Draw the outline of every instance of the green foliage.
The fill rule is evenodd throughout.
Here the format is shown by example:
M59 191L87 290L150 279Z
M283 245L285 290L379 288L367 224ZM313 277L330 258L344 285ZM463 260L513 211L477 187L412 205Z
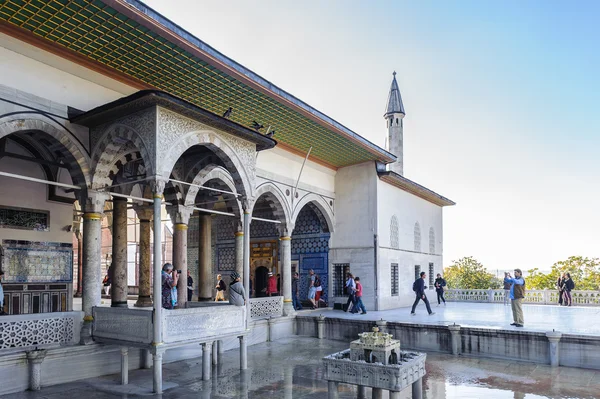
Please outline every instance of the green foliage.
M482 264L472 257L463 257L457 261L453 261L453 264L444 269L444 277L447 283L447 288L470 289L497 289L502 287L502 282L492 274L487 271Z
M565 260L557 262L551 267L551 272L546 274L542 273L536 268L529 270L527 278L527 287L531 289L556 289L556 283L559 276L564 272L568 272L576 285L576 290L600 290L600 259L596 258L590 258L578 256L572 256Z

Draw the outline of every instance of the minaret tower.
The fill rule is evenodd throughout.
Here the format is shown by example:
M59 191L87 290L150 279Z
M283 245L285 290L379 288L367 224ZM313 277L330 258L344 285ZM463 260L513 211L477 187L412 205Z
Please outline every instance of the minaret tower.
M389 165L389 170L390 170L403 176L403 119L405 115L405 112L399 88L396 79L396 72L393 72L393 79L390 90L384 117L386 119L388 128L388 150L397 157L397 161Z

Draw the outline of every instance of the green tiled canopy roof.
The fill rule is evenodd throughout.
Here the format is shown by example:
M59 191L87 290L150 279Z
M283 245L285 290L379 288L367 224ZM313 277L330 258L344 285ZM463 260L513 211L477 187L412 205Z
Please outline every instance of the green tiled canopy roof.
M312 145L312 156L334 167L340 167L372 160L387 162L394 160L393 156L288 94L273 86L275 94L283 93L284 98L297 102L290 106L239 80L163 36L106 3L128 7L135 13L150 12L154 18L163 18L163 21L154 20L174 35L193 43L198 40L141 3L133 0L128 0L129 5L119 1L49 0L4 0L0 6L0 19L73 51L153 87L170 93L218 115L233 106L233 112L230 119L244 126L250 126L254 120L264 125L263 134L269 125L276 132L275 139L301 152L307 152ZM229 67L247 75L258 76L202 43L208 49L229 63ZM324 123L319 123L300 112L301 107ZM329 128L323 124L334 126Z

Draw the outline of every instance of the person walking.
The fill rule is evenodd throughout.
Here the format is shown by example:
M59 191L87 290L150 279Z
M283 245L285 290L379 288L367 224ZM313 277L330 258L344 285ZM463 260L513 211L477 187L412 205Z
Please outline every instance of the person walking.
M348 294L348 300L347 300L345 312L347 312L351 310L350 305L354 308L356 304L356 299L355 295L356 291L356 284L354 280L352 273L348 273L347 276L347 280L345 286L346 293Z
M444 305L445 306L446 306L446 302L444 296L444 288L446 285L446 281L442 277L440 273L438 273L435 282L435 287L437 295L438 306L442 305L440 301L443 301Z
M173 294L178 282L179 277L179 273L173 273L173 265L169 263L165 263L162 269L161 277L162 285L162 307L165 309L173 309L176 304L177 296Z
M292 299L294 310L298 311L303 309L300 301L299 298L299 276L297 272L296 271L293 275L292 284Z
M218 273L217 277L216 292L215 301L225 301L225 299L224 294L226 290L226 285L222 279L222 275Z
M355 304L352 309L351 313L358 313L359 309L363 312L360 314L367 314L367 312L364 304L362 301L362 286L360 282L360 278L358 276L354 278L354 279L356 287L355 298Z
M231 279L229 295L229 303L236 306L246 306L246 295L243 284L241 282L241 277L237 272L233 272L230 276Z
M323 291L321 280L318 274L315 273L315 282L314 286L316 287L315 298L315 302L317 307L321 306L319 302L322 294L322 289Z
M525 281L519 268L514 270L515 277L513 278L505 277L504 282L511 284L510 292L510 296L513 316L514 322L510 324L517 327L524 327L524 319L522 307L522 302L525 295Z
M559 276L557 280L556 286L558 290L558 305L561 306L563 305L564 288L565 274L566 273L561 273L563 274Z
M571 291L575 288L575 284L573 280L571 278L570 273L565 273L564 287L563 300L563 304L570 307L572 304L572 298Z
M426 273L421 271L419 279L418 277L413 284L413 290L415 293L416 297L411 310L411 315L415 316L415 309L421 299L425 304L427 310L430 316L436 313L431 310L430 304L425 293L426 288L425 283Z
M193 291L193 279L191 276L189 268L187 271L187 301L190 302L192 301Z
M511 284L506 282L504 282L504 305L507 306L510 304L510 290ZM510 273L509 272L505 272L504 274L504 278L512 278Z
M111 262L111 264L107 270L107 273L104 278L102 283L105 291L105 295L107 296L109 295L109 291L111 287L113 274L113 265Z
M308 298L311 303L312 307L312 309L316 309L315 296L316 298L316 289L315 284L316 276L313 269L310 269L308 279L309 279L308 283L309 285Z

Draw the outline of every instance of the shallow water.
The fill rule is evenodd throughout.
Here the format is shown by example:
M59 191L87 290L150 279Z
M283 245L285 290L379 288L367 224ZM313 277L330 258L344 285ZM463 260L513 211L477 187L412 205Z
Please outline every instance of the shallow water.
M166 364L163 370L165 392L162 398L195 398L210 399L237 398L303 398L327 398L327 383L323 378L322 357L349 347L349 343L308 338L293 337L275 342L256 345L248 348L249 369L244 372L239 371L238 351L224 352L218 367L213 368L213 379L207 382L201 381L201 358ZM427 359L427 374L424 380L424 398L431 399L458 398L471 399L600 398L600 371L566 368L553 369L548 366L497 360L454 357L450 355L430 353ZM73 397L89 399L149 397L152 384L152 370L138 370L130 372L130 385L118 386L119 376L114 375L44 388L38 393L29 392L9 396L13 398L68 398ZM340 384L340 398L356 398L356 387ZM411 398L411 391L402 392L402 398ZM369 389L366 397L372 397Z

